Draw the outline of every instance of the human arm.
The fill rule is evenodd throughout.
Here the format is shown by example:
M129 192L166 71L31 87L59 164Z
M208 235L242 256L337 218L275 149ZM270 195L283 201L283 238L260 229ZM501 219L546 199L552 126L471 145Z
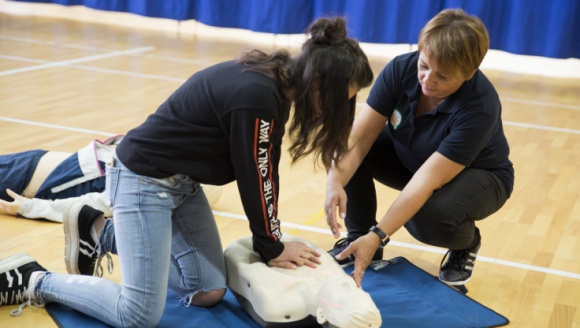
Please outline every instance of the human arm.
M14 200L12 201L6 201L0 198L0 214L14 215L14 216L18 215L18 211L23 203L30 199L20 195L16 193L10 189L6 189L6 193Z
M88 205L104 212L106 217L110 217L112 214L109 207L105 203L103 193L90 193L77 197L65 199L49 200L34 198L27 198L19 195L8 189L7 192L15 201L9 202L0 200L0 214L19 215L29 219L45 219L56 222L62 222L64 214L69 205L77 200L81 200Z
M341 218L344 219L347 209L347 199L344 187L352 177L369 151L374 142L386 124L387 118L373 109L369 105L365 105L354 121L352 129L349 138L349 151L345 153L338 163L334 163L328 172L325 205L325 211L328 224L335 238L339 238L341 225L338 223L336 215L337 207Z
M321 253L317 251L301 241L284 241L284 250L279 256L267 262L268 266L292 269L296 269L298 266L302 266L304 265L315 269L321 262L321 258L320 260Z
M282 236L278 214L278 199L279 185L278 166L280 158L283 123L278 121L269 111L247 110L238 110L231 114L230 142L231 154L238 186L244 209L250 223L250 230L252 231L254 248L268 265L286 268L294 268L298 266L305 265L313 267L320 263L318 258L320 254L305 244L298 242L280 242Z
M419 169L387 211L377 225L383 231L390 236L403 226L408 220L416 214L434 192L449 182L463 170L464 166L448 159L438 152L434 152ZM361 285L362 277L364 271L370 263L375 250L380 246L380 239L374 232L369 232L352 243L341 253L336 257L341 260L351 254L355 254L355 268L353 272L353 276L358 286Z

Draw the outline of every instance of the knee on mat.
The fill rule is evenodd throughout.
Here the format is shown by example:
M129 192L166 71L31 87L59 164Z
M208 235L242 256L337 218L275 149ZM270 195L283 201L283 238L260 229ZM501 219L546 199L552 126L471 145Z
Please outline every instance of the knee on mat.
M139 309L134 309L130 313L126 313L123 317L122 324L123 327L130 328L153 327L157 325L161 320L163 312L163 306L159 309L155 309L154 311L145 311L145 309L137 310Z
M219 290L201 291L197 292L196 294L192 296L191 301L191 305L202 307L210 307L215 305L221 301L225 295L227 289L217 289Z

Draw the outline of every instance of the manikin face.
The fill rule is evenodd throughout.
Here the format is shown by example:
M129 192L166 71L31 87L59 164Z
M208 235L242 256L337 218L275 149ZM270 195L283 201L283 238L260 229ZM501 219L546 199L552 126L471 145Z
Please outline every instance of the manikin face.
M444 99L457 91L466 79L460 75L455 76L447 72L440 71L435 61L430 58L422 51L419 56L418 65L418 80L421 86L424 95L430 98L435 98Z

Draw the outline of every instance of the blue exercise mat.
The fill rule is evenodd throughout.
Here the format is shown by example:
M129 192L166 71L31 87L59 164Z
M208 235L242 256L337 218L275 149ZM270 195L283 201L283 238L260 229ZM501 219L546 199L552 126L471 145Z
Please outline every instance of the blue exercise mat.
M414 265L401 256L391 260L375 262L366 270L363 282L363 289L368 292L381 312L384 327L438 327L452 328L457 327L497 327L509 324L507 318L484 306L469 297L446 285L433 276ZM243 328L260 327L242 308L232 293L228 291L223 301L216 306L209 309L183 306L179 304L179 297L169 290L163 317L158 327L210 327L215 328L228 327ZM48 312L58 326L66 328L72 327L95 328L109 327L101 322L61 304L51 303L46 306ZM351 273L353 266L345 268L346 273Z

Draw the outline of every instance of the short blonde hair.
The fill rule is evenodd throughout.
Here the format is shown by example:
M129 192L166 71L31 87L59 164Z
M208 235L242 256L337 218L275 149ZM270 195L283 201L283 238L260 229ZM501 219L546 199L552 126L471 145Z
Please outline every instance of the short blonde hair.
M468 77L479 67L489 48L489 39L488 32L485 26L479 18L473 15L469 15L460 9L447 9L442 11L429 21L420 32L418 42L418 50L424 52L430 59L434 60L443 72L454 76L461 75L464 77Z

